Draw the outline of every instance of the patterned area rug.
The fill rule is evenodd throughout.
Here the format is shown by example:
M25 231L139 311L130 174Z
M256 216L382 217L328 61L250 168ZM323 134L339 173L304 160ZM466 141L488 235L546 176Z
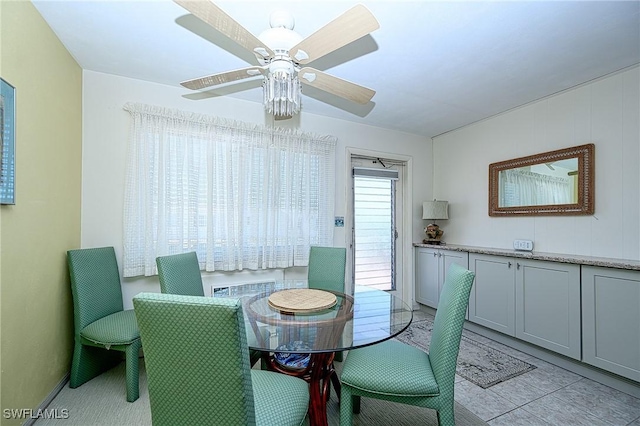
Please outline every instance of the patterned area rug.
M456 374L483 388L487 388L536 368L535 366L490 347L471 338L474 333L463 330L457 364ZM428 352L433 324L433 319L427 319L413 322L408 329L396 337L397 340Z

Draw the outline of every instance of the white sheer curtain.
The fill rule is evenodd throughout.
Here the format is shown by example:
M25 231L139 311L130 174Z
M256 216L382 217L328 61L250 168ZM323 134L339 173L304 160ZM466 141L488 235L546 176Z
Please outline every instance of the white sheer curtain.
M201 268L207 271L282 268L307 264L310 245L332 245L335 180L335 138L276 128L268 128L197 114L138 104L125 104L132 119L126 180L124 216L124 276L151 275L156 273L155 257L196 250Z
M505 207L526 206L560 204L568 204L572 203L572 187L569 179L521 170L509 170L501 171L499 183L501 187L500 192L501 196L499 207Z

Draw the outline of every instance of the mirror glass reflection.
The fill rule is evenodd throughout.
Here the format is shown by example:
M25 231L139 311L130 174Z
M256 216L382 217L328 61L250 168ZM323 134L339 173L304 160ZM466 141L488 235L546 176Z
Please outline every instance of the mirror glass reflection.
M499 172L499 207L508 207L527 206L573 204L578 203L578 159L577 157L505 170Z

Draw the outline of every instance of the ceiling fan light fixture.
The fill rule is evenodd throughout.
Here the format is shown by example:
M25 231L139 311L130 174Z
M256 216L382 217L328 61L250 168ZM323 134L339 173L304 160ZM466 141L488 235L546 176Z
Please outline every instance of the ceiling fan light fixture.
M205 23L248 51L254 53L260 66L252 66L184 81L179 84L191 90L199 90L207 87L225 84L263 74L263 103L266 111L277 119L289 118L301 111L301 84L314 87L319 90L356 103L367 104L375 94L373 90L309 67L306 65L367 35L379 28L379 23L370 11L363 5L356 5L305 38L294 31L295 21L290 13L283 11L274 12L270 18L270 28L264 31L257 37L236 21L212 1L173 0L178 4Z
M278 69L268 73L263 82L264 96L264 106L267 113L277 116L285 116L290 117L295 114L299 113L301 105L301 87L300 82L296 73L287 69Z

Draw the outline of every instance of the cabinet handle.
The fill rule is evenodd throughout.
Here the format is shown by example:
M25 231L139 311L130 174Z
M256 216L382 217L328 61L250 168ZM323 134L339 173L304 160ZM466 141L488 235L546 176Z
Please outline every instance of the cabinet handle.
M442 253L438 253L438 257L442 257Z
M512 264L511 262L508 262L508 268L511 268Z
M433 254L433 257L436 257L437 255L437 254L435 251Z
M516 262L517 269L519 270L521 265L520 265L519 261L517 264Z

